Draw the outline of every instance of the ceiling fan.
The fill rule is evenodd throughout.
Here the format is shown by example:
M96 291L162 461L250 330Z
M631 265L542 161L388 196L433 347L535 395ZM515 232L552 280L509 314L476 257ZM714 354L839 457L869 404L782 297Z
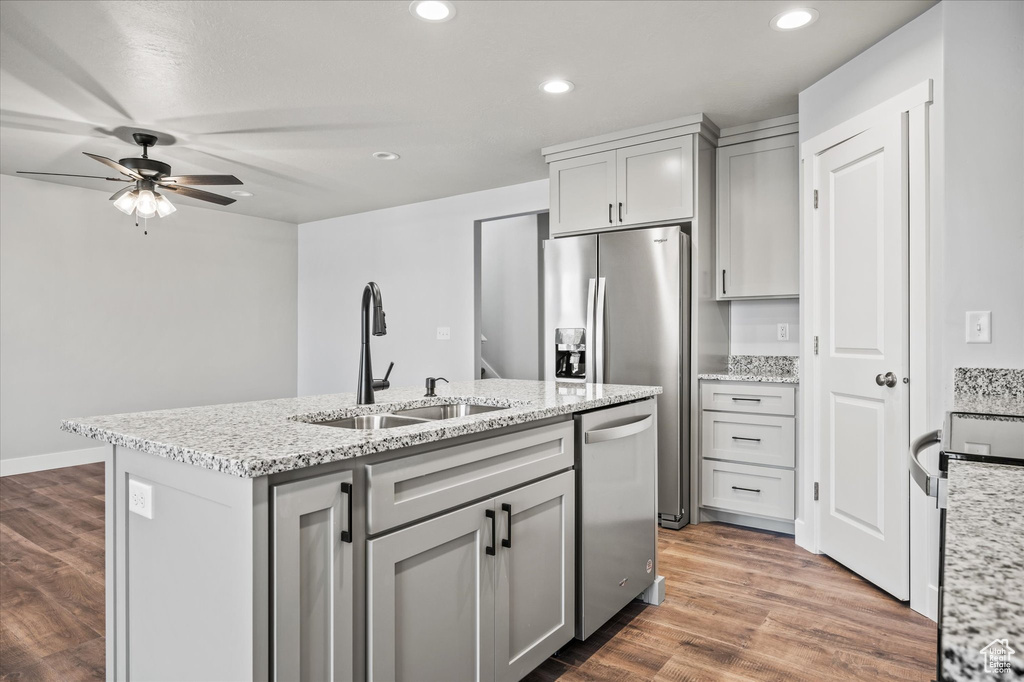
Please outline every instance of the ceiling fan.
M232 198L193 188L186 185L239 185L244 184L233 175L189 175L171 176L171 165L148 158L148 149L156 144L159 139L155 135L138 132L131 136L144 149L141 158L124 158L117 161L87 152L82 152L87 156L106 165L122 174L125 178L58 173L17 171L21 174L28 174L94 178L117 182L132 183L113 194L110 198L116 208L129 215L135 212L140 218L164 217L177 210L168 199L156 191L157 187L185 196L222 205L228 205L236 201Z

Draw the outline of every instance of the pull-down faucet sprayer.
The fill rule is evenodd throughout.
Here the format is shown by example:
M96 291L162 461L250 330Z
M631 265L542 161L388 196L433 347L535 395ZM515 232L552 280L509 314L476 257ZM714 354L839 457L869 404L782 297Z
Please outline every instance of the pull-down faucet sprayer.
M386 335L386 325L380 289L375 282L369 282L364 288L361 307L361 348L357 394L357 405L374 404L374 391L387 389L390 385L388 379L395 363L391 363L383 380L373 380L370 352L371 316L371 303L372 305L372 335L377 336Z

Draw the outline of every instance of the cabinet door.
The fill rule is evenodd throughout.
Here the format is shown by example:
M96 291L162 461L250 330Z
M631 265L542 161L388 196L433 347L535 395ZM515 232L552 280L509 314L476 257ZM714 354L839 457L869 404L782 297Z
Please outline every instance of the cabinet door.
M616 192L616 151L609 151L550 163L550 233L557 234L613 226L618 218L614 211Z
M573 637L575 604L575 478L573 472L567 472L500 496L496 506L500 519L495 604L495 679L499 682L516 682L539 665Z
M342 539L342 531L352 532L350 515L353 474L347 471L280 485L273 488L273 651L273 675L275 680L292 681L352 680L354 675L353 624L353 543Z
M487 554L487 548L494 548L496 528L493 500L489 500L369 541L367 554L368 672L369 680L409 680L419 682L488 681L494 678L494 556Z
M795 297L799 294L798 231L798 135L792 134L725 147L718 150L718 298L723 299L758 297Z
M618 224L625 225L688 219L693 217L693 135L627 147L617 150L617 203L614 214Z

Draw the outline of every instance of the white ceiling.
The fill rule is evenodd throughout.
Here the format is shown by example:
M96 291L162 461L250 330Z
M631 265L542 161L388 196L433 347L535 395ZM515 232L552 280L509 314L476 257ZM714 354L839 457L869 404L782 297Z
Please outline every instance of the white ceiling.
M221 210L302 222L546 178L540 147L701 112L723 128L796 112L797 93L933 5L932 0L626 2L488 2L456 0L457 14L449 23L427 24L412 17L407 2L47 2L3 0L0 9L0 173L28 170L107 175L107 169L82 155L83 150L117 159L138 154L126 141L136 128L174 136L176 143L151 155L172 165L174 173L234 173L254 195ZM805 30L783 33L768 28L772 16L795 5L818 8L821 19ZM575 81L576 91L561 97L541 93L538 84L556 75ZM56 182L115 191L119 186L99 180L52 178ZM379 150L397 151L402 160L384 163L369 156ZM174 196L174 202L218 207Z

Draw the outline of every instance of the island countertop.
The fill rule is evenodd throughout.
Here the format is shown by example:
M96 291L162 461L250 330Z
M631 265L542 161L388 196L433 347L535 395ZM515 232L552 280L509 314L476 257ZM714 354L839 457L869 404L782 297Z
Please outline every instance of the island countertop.
M70 419L62 421L61 430L115 445L239 477L252 478L432 442L660 395L662 387L603 384L567 384L554 382L492 379L454 383L439 389L437 397L423 397L423 388L398 388L376 393L376 404L357 406L354 394L334 394ZM348 417L455 402L506 407L498 411L379 430L359 430L327 427L315 423Z

